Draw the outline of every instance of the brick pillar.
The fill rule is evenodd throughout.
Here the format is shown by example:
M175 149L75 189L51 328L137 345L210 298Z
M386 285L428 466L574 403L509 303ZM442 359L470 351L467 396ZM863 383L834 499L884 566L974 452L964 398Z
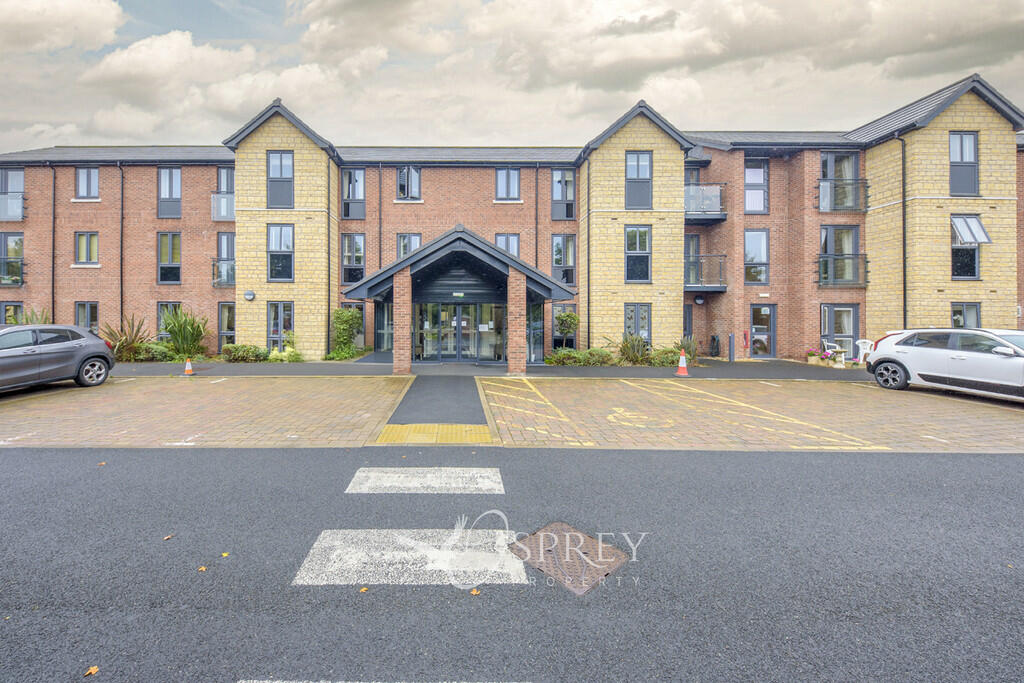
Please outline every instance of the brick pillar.
M510 268L507 284L507 316L508 320L507 337L508 373L516 375L525 374L527 355L527 336L526 279L524 274L520 271Z
M406 375L411 374L411 365L412 339L411 335L412 323L411 279L410 270L407 266L393 276L393 374L400 375Z

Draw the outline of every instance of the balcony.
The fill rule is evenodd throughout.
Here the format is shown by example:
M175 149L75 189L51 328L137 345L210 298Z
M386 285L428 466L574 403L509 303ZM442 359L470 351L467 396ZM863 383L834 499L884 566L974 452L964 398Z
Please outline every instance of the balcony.
M211 197L211 215L213 221L235 221L234 198L234 193L228 193L214 192Z
M686 224L701 225L707 225L724 221L726 217L724 201L725 183L689 183L684 186L685 220Z
M24 285L24 262L23 258L0 258L0 286L16 287Z
M684 262L684 287L685 291L706 292L725 292L727 288L726 282L725 255L698 255L685 257Z
M9 192L7 193L0 193L0 221L10 222L23 220L24 216L24 192Z
M868 262L866 254L820 254L818 258L818 278L817 282L819 287L839 288L846 287L865 287L868 282Z
M864 212L867 208L867 181L863 179L846 180L842 179L819 179L818 209L822 212Z
M235 259L226 259L214 258L212 261L212 285L215 287L235 287Z

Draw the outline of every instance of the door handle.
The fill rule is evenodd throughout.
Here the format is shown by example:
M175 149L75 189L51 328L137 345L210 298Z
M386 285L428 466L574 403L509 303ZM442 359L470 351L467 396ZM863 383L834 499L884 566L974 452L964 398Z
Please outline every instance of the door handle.
M72 345L77 348L83 347L86 345L83 343L76 343Z
M953 356L952 355L951 360L965 360L968 358L965 356Z
M21 351L22 355L33 354L37 353L37 349L31 348L29 349Z

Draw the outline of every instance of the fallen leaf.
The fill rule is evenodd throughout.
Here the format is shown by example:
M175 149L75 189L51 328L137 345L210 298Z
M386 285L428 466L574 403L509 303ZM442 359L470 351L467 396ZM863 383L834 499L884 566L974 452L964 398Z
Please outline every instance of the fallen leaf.
M171 539L176 535L172 533L162 538L163 541L167 541Z
M479 595L481 591L475 588L471 589L473 590L470 590L470 594L476 596L474 595Z
M98 463L98 466L105 466L107 463L104 461Z
M1006 565L1010 568L1014 568L1015 567L1011 564Z
M360 588L359 592L362 593L368 592L368 587L364 587Z
M207 567L205 566L200 566L198 569L199 572L205 572L207 571Z
M228 552L223 552L221 555L221 557L228 557L230 553Z
M83 676L84 677L94 675L98 673L98 666L95 666L95 665L88 668Z

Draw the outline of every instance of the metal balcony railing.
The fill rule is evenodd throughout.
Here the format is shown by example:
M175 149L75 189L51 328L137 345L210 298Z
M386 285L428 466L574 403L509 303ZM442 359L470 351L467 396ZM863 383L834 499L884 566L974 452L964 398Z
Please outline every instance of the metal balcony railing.
M862 287L867 285L868 263L867 254L820 254L818 258L818 287Z
M863 179L819 179L819 186L818 209L822 212L841 212L845 211L862 212L867 210L867 181Z
M213 221L235 221L235 214L234 193L228 193L214 192L211 197L211 213Z
M17 258L5 257L7 258L0 258L0 286L20 286L24 284L24 259L19 257Z
M212 283L214 287L233 287L235 284L235 259L226 259L214 258L212 261Z
M684 284L686 288L725 288L726 281L725 255L703 255L684 257Z
M7 193L0 193L0 221L21 221L24 217L24 192L9 192Z
M716 215L724 212L724 191L725 185L721 183L687 183L684 187L684 205L686 214L711 214Z

